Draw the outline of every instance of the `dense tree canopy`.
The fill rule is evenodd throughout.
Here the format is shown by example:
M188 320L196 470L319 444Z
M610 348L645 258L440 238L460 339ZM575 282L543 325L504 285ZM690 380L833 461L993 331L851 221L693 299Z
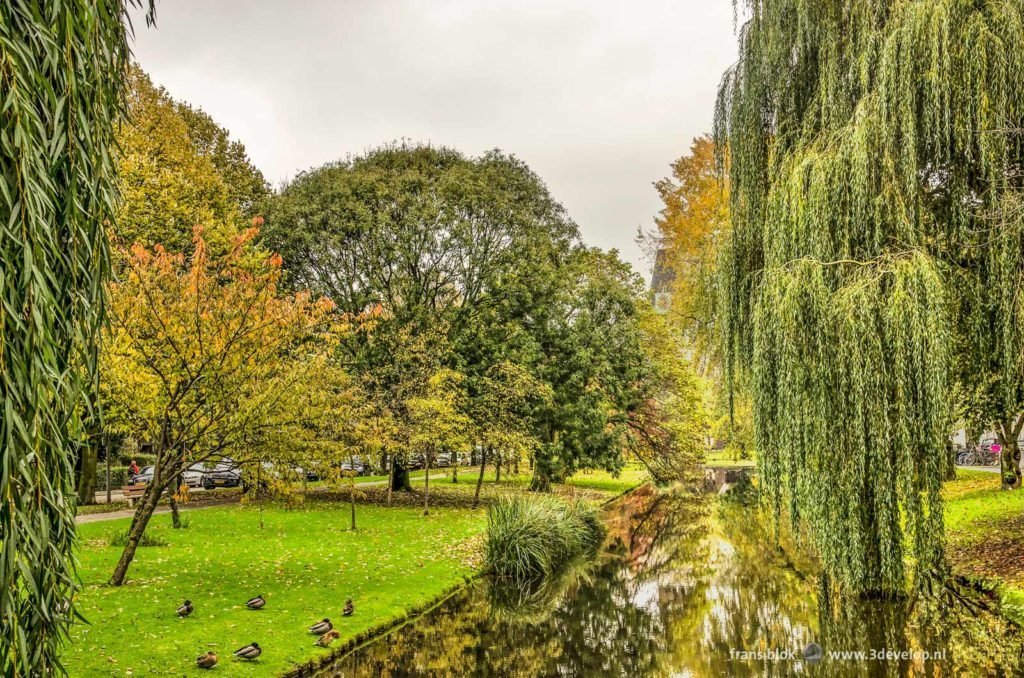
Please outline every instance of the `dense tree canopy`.
M956 292L950 270L980 281L986 307L996 294L1002 312L989 327L963 328L968 347L973 333L994 332L1002 343L1002 384L1020 383L1019 295L1008 293L1021 279L1019 235L995 221L1008 195L1018 190L1024 104L1024 9L1019 2L935 0L908 3L885 0L839 1L751 0L742 4L750 17L740 34L740 60L724 78L716 119L717 142L729 151L732 231L721 271L729 364L752 373L758 443L766 487L780 514L784 509L794 523L808 526L829 574L856 590L902 591L908 561L918 573L940 568L943 529L939 489L950 428L950 364L962 325L950 314Z
M495 452L533 450L536 488L543 490L580 468L619 469L630 442L629 414L650 402L651 368L641 347L642 285L615 253L604 253L580 246L576 227L537 176L521 162L496 150L472 159L450 149L401 144L302 173L269 203L264 244L283 254L292 285L321 292L352 313L380 304L386 315L371 335L353 337L345 358L355 364L372 396L387 404L401 424L397 452L422 437L413 424L428 392L428 377L445 368L462 374L474 445ZM532 384L533 393L522 393L523 384Z
M528 359L521 347L525 316L548 295L557 276L552 273L568 257L578 231L561 206L551 198L541 180L520 161L496 151L471 159L451 149L404 145L384 147L361 157L330 164L301 174L268 205L264 244L283 254L292 286L311 289L331 297L342 309L356 313L379 303L387 315L372 335L357 338L345 348L373 395L386 403L400 420L410 421L406 403L423 393L429 376L443 366L464 373L470 398L479 393L479 381L490 368L515 354L516 362ZM405 446L411 429L405 427Z

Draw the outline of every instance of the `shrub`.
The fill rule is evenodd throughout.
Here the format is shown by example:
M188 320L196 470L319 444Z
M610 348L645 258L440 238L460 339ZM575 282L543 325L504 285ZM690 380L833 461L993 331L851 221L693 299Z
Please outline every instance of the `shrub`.
M500 500L489 508L487 542L485 548L485 559L489 568L498 575L523 579L545 577L557 571L577 556L596 550L603 538L604 530L596 510L581 501L567 503L553 497L513 497Z
M166 546L167 542L147 532L144 531L138 545L140 547L155 547ZM108 542L109 546L118 547L124 547L127 543L129 531L128 529L115 533L110 537Z
M128 466L111 466L111 489L115 490L126 484L130 475ZM97 482L96 491L106 491L106 467L101 464L97 469L96 480Z

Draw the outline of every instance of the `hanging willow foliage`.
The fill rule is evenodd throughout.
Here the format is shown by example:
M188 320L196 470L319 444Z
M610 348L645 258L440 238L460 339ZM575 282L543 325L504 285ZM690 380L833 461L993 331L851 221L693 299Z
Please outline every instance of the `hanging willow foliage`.
M918 573L941 567L942 527L939 488L950 426L950 373L954 352L972 341L961 335L959 278L968 277L978 297L973 307L992 307L992 270L1014 260L1002 291L1021 281L1020 238L1008 243L1002 255L986 256L980 243L993 236L993 215L1004 208L1007 194L1019 191L1024 103L1024 2L1018 0L743 0L739 61L724 77L716 111L717 145L729 150L732 226L719 268L722 320L729 373L748 370L754 383L756 428L766 487L780 515L808 528L828 572L841 584L859 591L899 592L906 588L905 562L914 563ZM1012 337L1000 344L1019 371L1021 341ZM1019 314L1008 314L999 325L1012 335L1020 331Z
M129 57L126 35L126 0L48 2L8 0L0 4L0 238L0 393L4 406L0 422L0 674L6 676L43 676L60 670L57 652L73 618L75 505L72 458L81 434L80 414L86 402L82 396L94 385L96 340L102 317L103 284L109 267L104 228L113 213L114 173L111 158L114 128L122 112L122 87Z

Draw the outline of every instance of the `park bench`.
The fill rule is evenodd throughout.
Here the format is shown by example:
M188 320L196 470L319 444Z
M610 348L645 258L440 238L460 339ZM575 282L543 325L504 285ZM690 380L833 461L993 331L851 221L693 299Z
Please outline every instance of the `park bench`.
M126 485L121 487L121 490L128 503L129 508L133 507L135 499L142 497L147 487L147 484L137 484L135 485Z

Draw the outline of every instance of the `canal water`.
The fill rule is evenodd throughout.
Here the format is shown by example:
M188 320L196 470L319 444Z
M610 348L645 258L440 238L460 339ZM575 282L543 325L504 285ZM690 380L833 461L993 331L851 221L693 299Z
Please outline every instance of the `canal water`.
M823 593L815 573L801 572L774 549L755 509L735 499L665 493L646 486L620 500L608 510L609 537L597 558L575 564L562 576L535 587L514 587L483 579L407 625L338 659L322 676L912 676L1023 676L1021 631L998 615L991 600L947 585L938 586L932 595L901 602L842 600Z

